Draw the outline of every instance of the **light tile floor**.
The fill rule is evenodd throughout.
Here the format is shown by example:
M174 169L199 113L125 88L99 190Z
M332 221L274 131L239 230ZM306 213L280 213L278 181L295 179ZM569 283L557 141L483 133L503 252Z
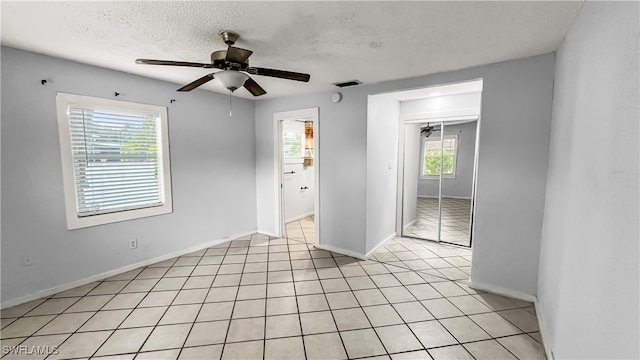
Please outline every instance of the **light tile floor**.
M99 359L333 359L356 358L399 359L545 359L534 309L530 303L476 291L466 285L471 259L470 250L404 238L391 240L366 262L313 248L313 223L310 218L289 225L293 231L290 239L276 239L256 234L130 272L1 311L3 359Z
M440 240L447 242L465 246L470 246L470 231L469 233L470 219L471 201L467 199L461 199L442 197L442 223ZM438 199L434 198L421 198L417 198L416 221L406 229L404 235L406 236L424 239L434 240L438 240L438 222L439 214Z

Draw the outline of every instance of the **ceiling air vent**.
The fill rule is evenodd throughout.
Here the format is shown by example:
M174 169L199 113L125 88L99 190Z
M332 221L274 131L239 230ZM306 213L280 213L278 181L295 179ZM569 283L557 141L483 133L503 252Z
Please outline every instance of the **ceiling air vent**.
M363 83L362 82L357 80L352 80L348 81L339 83L332 83L336 86L339 87L346 87L358 85Z

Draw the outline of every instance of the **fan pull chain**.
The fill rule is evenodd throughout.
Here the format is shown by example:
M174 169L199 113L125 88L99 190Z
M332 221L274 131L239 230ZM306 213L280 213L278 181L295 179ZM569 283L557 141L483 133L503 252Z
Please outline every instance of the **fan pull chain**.
M229 117L232 117L232 106L231 91L229 91Z

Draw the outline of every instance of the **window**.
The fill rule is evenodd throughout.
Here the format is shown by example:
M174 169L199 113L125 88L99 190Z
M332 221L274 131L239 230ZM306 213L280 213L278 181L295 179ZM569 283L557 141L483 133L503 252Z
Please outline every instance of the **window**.
M304 158L305 142L305 123L299 121L293 120L291 121L284 121L283 124L282 138L283 144L283 156L286 158Z
M457 143L458 139L457 135L445 135L443 141L443 147L439 136L435 135L435 137L428 138L424 138L423 145L423 160L421 173L422 177L439 177L440 171L441 148L443 152L442 161L443 159L442 170L443 177L451 178L455 178L456 161L457 151Z
M172 213L171 184L168 144L167 111L164 107L61 93L56 96L68 230L162 214Z

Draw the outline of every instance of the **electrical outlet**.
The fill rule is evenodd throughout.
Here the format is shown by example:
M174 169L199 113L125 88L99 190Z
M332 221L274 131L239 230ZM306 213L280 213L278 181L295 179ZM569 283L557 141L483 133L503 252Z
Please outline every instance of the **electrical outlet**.
M138 239L131 239L130 242L130 249L136 249L138 245L137 240Z
M23 256L22 262L23 266L32 266L33 264L32 259L30 257L26 256L24 258Z

